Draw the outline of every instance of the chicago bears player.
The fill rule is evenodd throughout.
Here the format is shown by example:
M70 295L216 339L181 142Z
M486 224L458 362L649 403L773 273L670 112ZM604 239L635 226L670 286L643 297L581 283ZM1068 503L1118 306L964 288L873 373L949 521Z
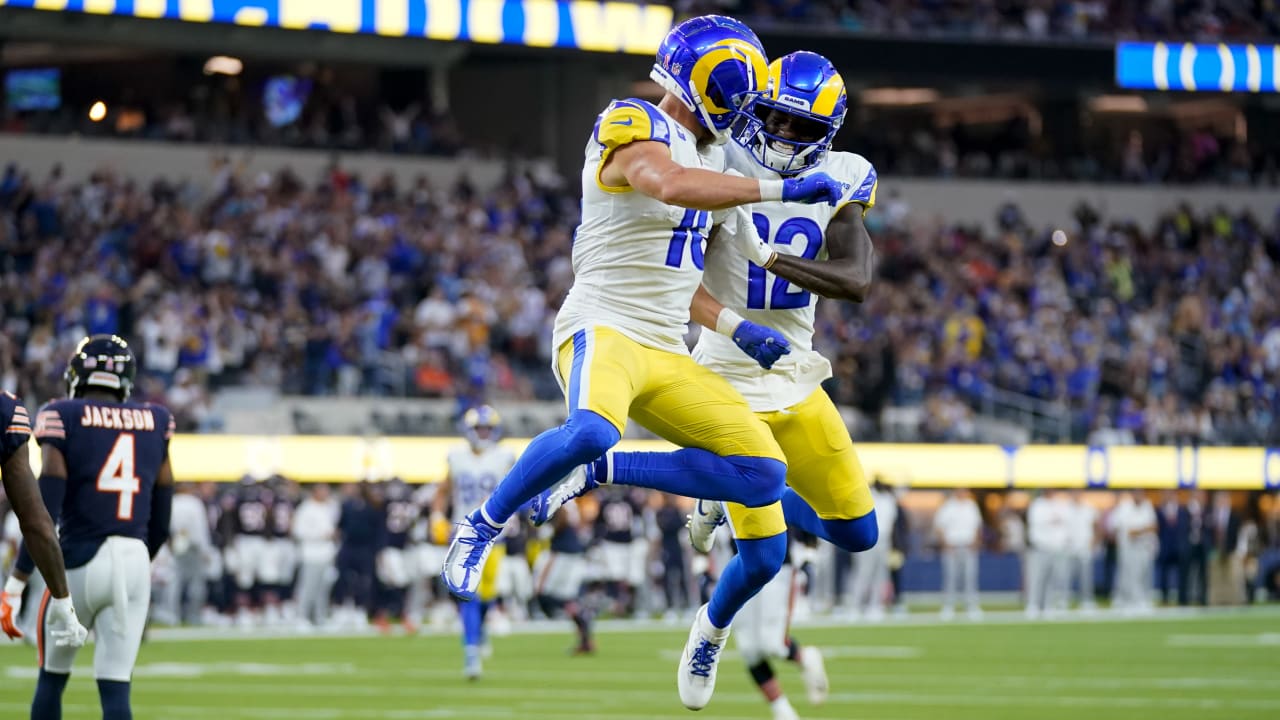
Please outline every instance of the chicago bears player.
M515 462L513 452L497 444L501 434L501 419L495 408L485 405L467 410L462 422L466 443L456 446L447 456L448 474L433 499L432 514L436 520L442 518L447 505L451 505L455 523L461 528L466 522L466 514L492 492L504 475L510 471ZM464 674L468 679L478 680L482 671L482 649L485 641L484 617L496 597L501 564L505 554L505 545L498 545L483 567L475 599L461 600L459 607L463 630Z
M40 481L50 513L59 521L60 544L68 566L67 577L72 600L91 630L97 628L94 667L104 720L130 720L130 682L150 603L150 561L168 539L174 481L169 459L169 443L174 431L173 417L163 406L128 402L137 364L127 342L114 335L94 335L79 342L65 371L69 397L51 402L39 412L34 433L42 449L43 462ZM40 672L31 714L36 719L61 718L61 702L77 648L53 645L46 612L41 615L38 641ZM24 578L31 570L31 560L24 546L15 565L15 575Z
M717 15L685 20L670 31L660 47L651 76L668 92L657 105L634 99L614 101L600 115L584 151L582 217L571 252L576 278L555 322L553 368L567 397L569 416L563 425L536 437L492 496L462 519L441 574L458 597L474 598L484 563L504 523L525 503L538 497L537 521L543 522L565 501L602 483L633 484L689 496L713 497L760 509L752 520L735 526L742 540L739 558L727 568L708 606L697 612L677 673L681 701L692 710L705 707L713 693L716 667L735 612L780 568L785 552L785 527L779 502L786 476L782 453L766 427L723 379L692 361L684 343L690 304L702 276L704 245L717 211L763 200L835 204L843 191L839 183L821 172L802 177L763 180L725 175L722 147L736 125L749 121L741 109L763 90L768 66L758 38L742 22ZM629 417L685 450L666 453L605 453L618 443ZM786 349L774 332L746 322L725 330L768 365ZM747 229L728 235L766 267L776 254Z
M383 544L376 557L375 574L379 584L378 610L375 616L374 625L384 633L390 631L389 617L399 617L406 632L412 634L417 628L407 615L406 598L412 578L408 549L411 531L420 513L420 508L413 502L408 488L401 480L395 479L385 484L383 489L385 529L381 539Z
M31 431L28 412L19 398L7 392L0 392L0 480L19 523L21 534L48 587L43 603L47 603L49 633L59 645L82 646L88 631L79 623L69 593L64 562L53 520L41 499L39 487L30 467L27 444ZM24 636L17 626L26 580L16 574L8 579L0 596L0 627L10 638L19 639Z

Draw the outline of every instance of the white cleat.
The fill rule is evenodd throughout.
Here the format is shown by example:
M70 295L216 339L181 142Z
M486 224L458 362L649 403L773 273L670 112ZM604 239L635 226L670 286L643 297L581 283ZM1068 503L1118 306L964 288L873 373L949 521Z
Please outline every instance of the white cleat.
M468 680L473 682L481 678L483 670L482 656L483 652L479 646L469 645L464 648L464 677Z
M698 611L692 626L678 669L677 681L680 698L685 707L691 710L700 710L709 703L714 692L719 659L730 633L730 628L715 628L707 617L707 605L703 605Z
M441 573L445 585L452 594L465 601L476 599L483 569L490 553L501 530L483 521L476 521L469 515L458 524L456 533L448 549Z
M583 465L575 468L557 483L534 498L530 505L530 521L536 527L540 527L549 521L559 509L572 500L594 490L598 485L588 471L588 466Z
M691 546L697 551L704 554L709 553L714 546L715 534L718 527L725 523L725 512L723 503L716 501L700 500L696 501L692 514L688 516L687 524Z
M820 706L827 700L829 693L829 683L824 660L819 648L812 646L804 646L799 653L799 663L801 667L803 682L806 688L809 703L814 706Z
M800 720L802 719L784 696L772 704L772 716L773 720Z

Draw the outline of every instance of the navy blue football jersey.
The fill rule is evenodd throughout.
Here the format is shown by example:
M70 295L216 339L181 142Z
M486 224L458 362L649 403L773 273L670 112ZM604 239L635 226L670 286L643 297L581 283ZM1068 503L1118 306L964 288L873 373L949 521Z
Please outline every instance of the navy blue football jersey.
M404 549L408 544L410 532L420 513L418 506L407 500L397 500L386 503L386 533L384 539L388 547Z
M59 535L68 568L81 566L91 559L103 541L110 536L131 537L146 541L154 488L160 470L169 454L169 444L175 430L171 413L163 406L147 403L120 403L81 399L64 399L50 402L38 412L34 433L39 444L55 447L63 454L67 469L66 490L59 517Z
M3 433L0 437L0 463L7 462L17 451L24 449L31 434L31 426L27 410L19 398L7 392L0 392L0 428L3 428Z
M278 494L273 500L270 507L271 527L271 534L273 538L282 539L288 539L292 537L291 532L294 512L295 508L288 498Z

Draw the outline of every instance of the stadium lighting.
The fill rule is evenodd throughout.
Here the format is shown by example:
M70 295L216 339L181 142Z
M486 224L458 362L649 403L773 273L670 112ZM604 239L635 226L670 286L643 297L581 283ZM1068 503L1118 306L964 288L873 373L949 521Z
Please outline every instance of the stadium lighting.
M93 103L89 110L88 117L93 122L100 122L106 117L107 111L107 105L102 101L100 100Z
M901 106L930 104L938 100L940 95L936 89L928 88L874 88L863 90L860 94L860 101L866 105Z
M1146 113L1148 109L1148 104L1145 98L1135 95L1102 95L1090 99L1089 104L1090 110L1096 113Z
M211 75L218 74L232 76L237 76L243 71L243 62L238 58L226 56L213 56L208 59L204 65L203 69L204 75Z

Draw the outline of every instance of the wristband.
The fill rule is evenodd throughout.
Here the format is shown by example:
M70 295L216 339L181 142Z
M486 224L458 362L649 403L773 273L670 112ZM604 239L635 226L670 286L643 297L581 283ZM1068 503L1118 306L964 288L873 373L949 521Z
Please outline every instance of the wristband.
M759 186L760 198L762 202L782 201L784 184L784 180L759 180Z
M5 582L3 592L11 596L20 597L28 583L11 575Z
M69 595L61 598L50 597L50 602L49 604L51 608L64 607L74 612L74 605Z
M745 319L728 307L724 307L717 316L715 327L717 333L731 337L736 329Z

